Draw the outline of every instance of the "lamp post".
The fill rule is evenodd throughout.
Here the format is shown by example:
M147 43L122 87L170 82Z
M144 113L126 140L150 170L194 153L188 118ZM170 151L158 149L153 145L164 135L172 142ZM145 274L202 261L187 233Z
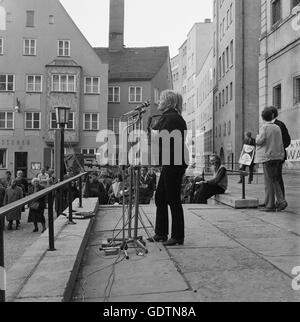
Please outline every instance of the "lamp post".
M55 108L56 112L56 121L59 126L60 136L60 145L59 143L60 148L57 148L57 151L59 151L59 180L60 182L64 181L64 132L65 128L68 123L69 119L69 114L71 109L72 108L68 107L59 106ZM62 188L59 193L58 212L60 215L63 211L63 188Z
M56 120L60 130L60 171L59 178L61 182L64 180L64 130L69 121L69 117L71 108L69 107L56 107Z

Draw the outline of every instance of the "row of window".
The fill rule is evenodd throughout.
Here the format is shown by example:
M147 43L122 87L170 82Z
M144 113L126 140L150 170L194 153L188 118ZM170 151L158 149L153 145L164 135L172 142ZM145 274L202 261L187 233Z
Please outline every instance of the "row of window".
M41 130L41 112L25 112L25 130ZM99 131L99 113L83 113L83 130L88 131ZM14 112L0 112L0 129L5 129L14 130ZM58 128L59 126L56 119L56 113L51 111L50 116L50 129L53 130ZM66 124L66 129L73 130L75 129L75 113L71 112L69 116L69 121L67 125Z
M219 58L219 68L218 79L220 80L222 76L224 77L226 73L234 64L234 44L233 39L230 43L230 45L226 47L226 49Z
M282 86L281 84L277 84L274 88L273 86L273 104L277 109L281 109L282 107ZM293 83L293 101L294 105L299 104L300 104L300 76L298 76L294 78Z
M222 106L223 107L231 101L233 100L233 84L232 81L228 87L227 85L225 90L224 88L215 98L215 110L217 111L218 107L220 110Z
M228 123L224 122L223 127L223 135L224 137L228 135L229 136L231 135L232 127L231 129L232 125L231 127L231 121L226 122ZM218 137L222 137L222 126L221 124L218 126L216 126L215 131L215 135L216 139Z
M51 92L69 92L74 93L77 91L76 80L76 75L60 74L53 74L51 77ZM43 75L26 75L26 92L31 93L42 93L43 89ZM84 77L84 94L100 94L100 77ZM15 92L15 74L0 74L0 92ZM129 103L138 103L142 102L142 87L138 87L131 86L129 89ZM111 103L120 103L120 87L117 86L113 86L108 88L108 101ZM156 88L154 93L155 97L155 103L157 103L159 98L159 93Z
M25 38L27 39L23 39L23 55L26 56L36 56L37 54L37 39L29 38ZM70 57L71 55L71 44L70 40L58 40L57 47L57 56L60 57ZM0 39L0 55L4 55L5 53L4 39L2 36Z
M271 0L271 25L274 26L275 26L282 21L282 0ZM291 0L291 10L297 6L300 5L300 0Z
M53 74L51 77L51 91L56 92L76 92L76 76L67 74ZM43 75L26 75L26 92L33 93L42 93L43 89ZM84 77L84 94L100 94L100 77ZM15 92L15 74L0 74L0 92Z

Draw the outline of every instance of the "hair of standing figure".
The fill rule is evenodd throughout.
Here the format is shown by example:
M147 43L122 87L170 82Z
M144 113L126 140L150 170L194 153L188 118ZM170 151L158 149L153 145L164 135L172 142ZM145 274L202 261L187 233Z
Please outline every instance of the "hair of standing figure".
M161 93L160 98L160 103L158 109L159 111L164 112L172 108L176 108L178 104L178 95L175 91L171 90L165 90Z
M177 93L177 103L175 107L175 108L181 116L183 109L183 98L181 94Z

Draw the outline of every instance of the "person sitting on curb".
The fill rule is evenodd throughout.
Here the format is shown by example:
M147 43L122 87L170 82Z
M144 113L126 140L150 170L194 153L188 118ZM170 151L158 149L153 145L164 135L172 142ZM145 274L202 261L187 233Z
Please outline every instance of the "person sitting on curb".
M228 185L228 180L227 171L224 165L222 165L220 157L216 155L212 155L210 158L210 162L214 176L213 179L207 181L203 181L199 183L199 187L196 192L192 201L192 203L197 204L207 204L208 201L212 196L225 193L227 189Z

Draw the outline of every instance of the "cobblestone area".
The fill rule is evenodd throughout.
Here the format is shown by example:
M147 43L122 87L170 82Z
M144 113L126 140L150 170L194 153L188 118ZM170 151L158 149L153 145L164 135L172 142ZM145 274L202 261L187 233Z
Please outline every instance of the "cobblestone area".
M6 228L4 234L5 256L5 264L6 270L9 270L23 254L26 250L29 247L40 237L41 233L41 228L39 233L33 233L33 224L27 222L28 216L28 209L26 209L26 213L22 213L22 218L21 223L20 230L16 231L14 224L12 232L7 230L7 221L6 224ZM46 221L47 219L47 209L45 212Z

